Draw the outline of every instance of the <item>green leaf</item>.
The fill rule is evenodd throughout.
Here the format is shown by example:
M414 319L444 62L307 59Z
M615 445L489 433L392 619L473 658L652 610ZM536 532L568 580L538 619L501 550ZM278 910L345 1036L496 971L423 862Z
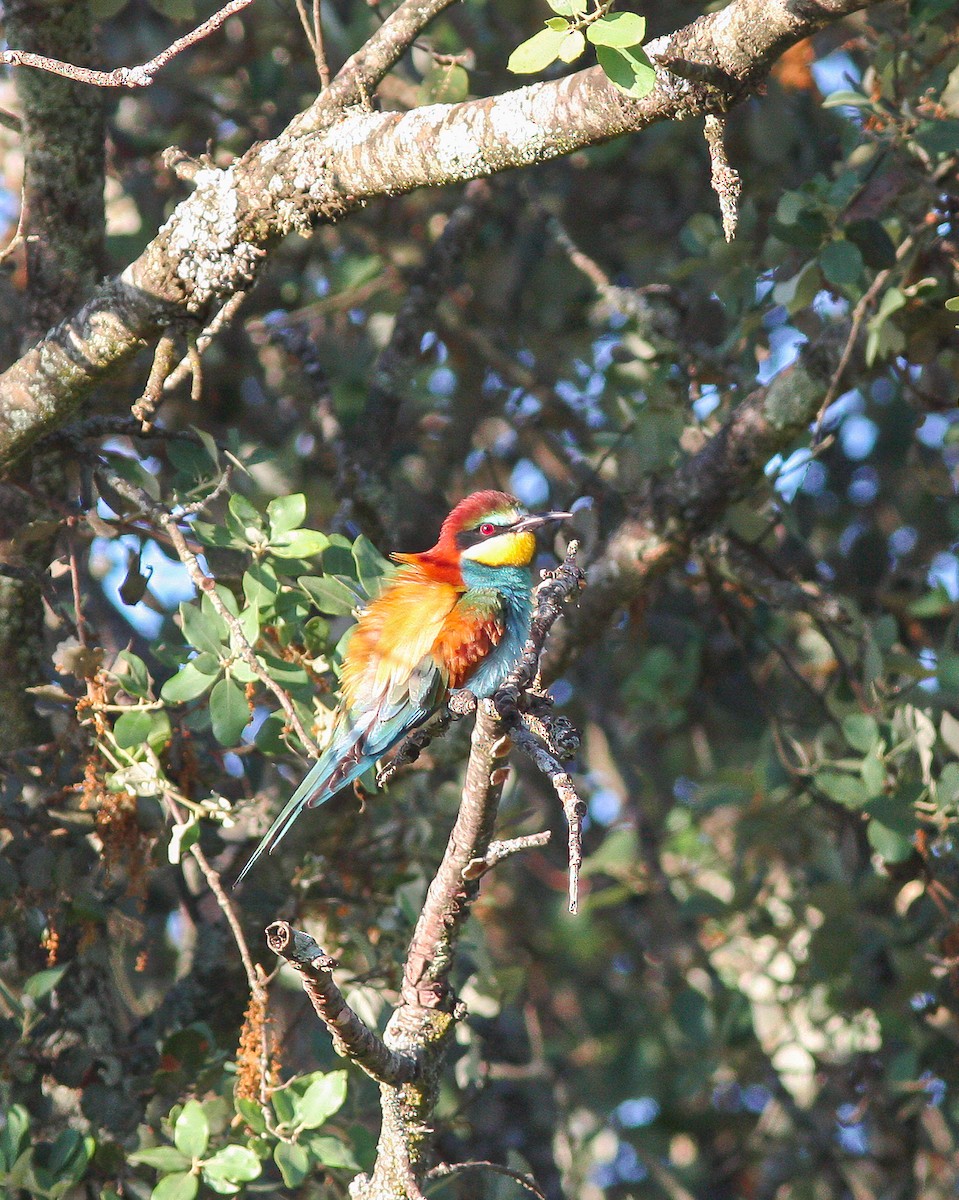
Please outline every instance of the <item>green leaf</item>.
M630 12L613 12L590 24L586 30L586 36L590 42L597 46L605 46L619 48L629 48L641 45L646 31L646 19Z
M252 646L259 640L261 625L259 603L253 602L246 607L239 615L240 628L248 644Z
M105 21L114 16L126 6L129 0L92 0L91 9L92 14L97 21Z
M570 28L569 22L561 17L549 18L545 23L547 28L556 31L567 32Z
M118 660L124 663L128 669L121 673L114 672L114 676L129 695L138 699L147 699L150 692L150 682L147 667L141 658L126 649L118 654Z
M230 677L226 676L216 682L210 696L210 711L213 733L219 743L226 747L234 746L239 742L241 734L251 718L249 706L243 688Z
M775 284L772 294L774 303L783 305L791 315L811 304L820 289L819 274L815 260L810 260L793 276Z
M229 614L235 617L239 615L239 606L238 601L232 590L221 583L215 583L213 590ZM201 608L204 614L216 623L217 628L224 628L225 623L223 618L214 605L211 594L205 593L201 598Z
M270 547L274 555L280 558L293 559L300 559L312 557L324 550L329 544L328 536L316 530L299 529L292 531L278 534L270 539Z
M220 1149L203 1164L204 1177L227 1180L233 1182L248 1182L258 1177L262 1169L260 1161L253 1151L243 1145L231 1144Z
M832 800L850 809L858 809L863 807L869 799L868 790L862 779L855 776L829 771L822 771L815 776L815 785Z
M130 483L144 491L155 501L160 501L160 485L156 474L147 470L140 462L125 455L119 454L109 454L110 465L116 473ZM136 503L121 497L117 498L123 501L125 512ZM107 503L113 507L112 491Z
M30 976L23 985L23 993L36 1001L51 993L66 973L68 966L64 965L45 969Z
M826 280L834 286L840 288L851 286L860 280L864 266L862 253L856 245L845 239L837 239L827 244L819 256L820 267Z
M959 312L959 296L951 297L945 301L945 308L951 312Z
M384 578L392 573L393 568L389 560L383 557L370 540L363 535L359 535L353 544L352 551L359 581L369 598L375 597L381 589Z
M843 733L850 746L864 754L868 753L879 740L879 729L875 718L867 714L855 713L846 716L842 722Z
M249 604L258 604L261 609L267 609L273 606L277 596L280 592L280 583L273 569L267 563L254 563L245 573L242 580L244 596Z
M198 540L205 545L218 547L240 549L245 548L247 544L245 538L240 538L222 526L199 520L194 520L191 524L191 530Z
M357 595L339 580L331 576L301 576L298 582L314 602L321 612L330 615L349 615L360 601Z
M288 1188L296 1188L302 1183L309 1173L310 1165L309 1155L302 1145L295 1143L287 1143L279 1142L275 1147L273 1156L275 1164L279 1168L284 1184Z
M639 99L648 94L655 85L655 70L646 55L640 50L631 50L603 45L596 45L597 60L610 81L621 91L633 99Z
M953 603L943 584L937 584L934 589L908 605L908 611L911 616L921 618L932 618L941 616L949 612L953 607Z
M119 746L126 749L141 747L146 743L152 727L152 713L144 710L131 710L120 715L114 726L114 736Z
M304 1094L295 1103L295 1119L298 1126L304 1128L315 1128L321 1125L342 1106L346 1096L347 1084L347 1074L345 1069L322 1075L311 1083Z
M150 6L165 16L173 20L191 20L195 18L196 14L195 0L150 0Z
M283 737L283 732L286 727L286 717L280 713L271 713L260 725L255 734L254 743L259 750L266 754L275 755L284 753L287 747Z
M243 1185L239 1184L217 1177L211 1177L204 1173L203 1177L205 1185L213 1191L219 1194L230 1195L234 1195L240 1191Z
M863 760L860 766L860 774L870 796L878 796L882 794L886 779L886 768L884 763L877 753L870 753Z
M437 103L454 104L465 100L469 93L469 76L466 70L458 64L433 63L425 73L417 94L422 104Z
M278 1089L272 1093L270 1099L279 1123L287 1125L292 1123L294 1116L294 1096L286 1089Z
M832 108L844 106L861 107L871 107L872 103L869 98L857 92L850 90L840 90L832 93L823 100L822 107L827 108Z
M207 674L198 669L194 661L190 661L174 676L167 680L161 689L160 696L164 702L172 704L182 703L195 699L210 689L216 678L216 674Z
M329 576L339 576L348 582L356 579L357 565L353 552L352 544L331 540L331 545L323 552L322 561L323 574Z
M6 1113L6 1124L0 1131L0 1168L5 1164L8 1169L12 1168L27 1140L30 1126L30 1117L26 1108L19 1104L13 1104Z
M952 755L959 757L959 720L951 712L944 712L941 719L939 731L942 740Z
M234 1102L237 1113L239 1114L254 1133L264 1133L266 1129L266 1121L261 1106L253 1100L244 1097L236 1096Z
M295 696L299 694L300 698L308 700L312 698L313 692L313 686L310 678L305 669L297 664L288 662L267 654L258 656L261 663L266 669L272 679Z
M891 268L896 263L896 248L892 240L881 223L874 219L862 219L846 224L844 236L858 247L867 266L874 270L885 270Z
M189 427L199 440L204 448L212 464L216 467L219 463L219 450L215 440L210 434L199 427L191 424Z
M556 60L561 46L566 36L565 30L547 29L542 30L526 41L517 46L508 59L507 69L514 73L537 73L543 70Z
M74 1185L83 1175L95 1147L95 1141L73 1129L66 1129L59 1134L51 1147L47 1161L46 1168L57 1182L57 1185L65 1184L67 1188Z
M146 740L148 745L154 750L159 751L165 748L171 739L172 733L170 720L166 711L156 710L149 713L151 719L150 728Z
M337 1138L326 1135L310 1138L309 1145L310 1151L322 1165L333 1168L345 1168L358 1170L359 1166L349 1149Z
M172 1146L156 1146L133 1152L128 1156L127 1161L133 1164L141 1164L152 1167L164 1173L188 1170L192 1162Z
M559 59L567 64L576 60L584 53L586 46L586 41L582 32L575 30L568 34L559 52Z
M279 497L271 501L266 508L270 524L271 536L299 528L304 522L306 515L306 496L300 493Z
M196 649L214 654L219 658L224 658L225 631L221 620L195 604L182 602L179 607L182 630L185 640Z
M190 1172L180 1172L167 1175L158 1182L151 1195L151 1200L195 1200L199 1187L199 1179Z
M885 861L894 863L906 861L912 854L914 849L912 837L898 830L893 829L874 819L869 822L867 830L867 838L870 844Z
M201 1158L206 1151L209 1139L209 1125L207 1117L201 1104L195 1100L189 1100L184 1106L174 1125L174 1141L177 1149L189 1159Z
M588 0L547 0L548 5L553 11L561 16L570 17L579 15L586 12L588 5Z

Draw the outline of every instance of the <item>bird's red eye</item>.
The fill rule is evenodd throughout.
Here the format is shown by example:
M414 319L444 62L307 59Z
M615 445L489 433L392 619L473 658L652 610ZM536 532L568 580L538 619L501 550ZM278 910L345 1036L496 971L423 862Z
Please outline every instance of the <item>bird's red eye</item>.
M496 526L490 522L483 522L479 527L479 533L485 537L491 536L496 530Z

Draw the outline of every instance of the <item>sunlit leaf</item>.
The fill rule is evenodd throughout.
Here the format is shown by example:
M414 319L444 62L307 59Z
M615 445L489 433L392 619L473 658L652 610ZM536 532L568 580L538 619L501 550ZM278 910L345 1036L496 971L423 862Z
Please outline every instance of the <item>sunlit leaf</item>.
M347 1072L340 1070L322 1075L311 1083L302 1097L298 1099L295 1105L295 1119L298 1125L305 1128L315 1128L321 1125L342 1106L346 1096L347 1084Z
M202 1157L206 1150L209 1138L209 1125L207 1117L201 1104L195 1100L188 1100L174 1123L174 1140L177 1150L190 1159Z
M638 47L645 37L646 25L645 18L629 12L613 12L588 25L586 31L586 38L595 45L622 48Z
M250 710L243 688L228 675L217 681L210 695L209 707L214 736L221 745L229 747L237 744L244 729L250 720Z
M561 47L566 37L565 29L556 30L547 28L540 31L529 39L517 46L508 59L507 68L514 73L537 73L543 70L557 59Z
M639 99L648 94L655 85L655 70L644 53L640 50L625 49L601 44L596 46L597 59L605 74L616 87L632 98Z

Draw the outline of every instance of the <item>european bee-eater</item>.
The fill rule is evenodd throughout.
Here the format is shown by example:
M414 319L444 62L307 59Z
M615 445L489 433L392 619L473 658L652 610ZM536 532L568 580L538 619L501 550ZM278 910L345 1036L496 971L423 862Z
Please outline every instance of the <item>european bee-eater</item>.
M272 851L304 808L319 806L352 781L438 710L452 690L467 688L479 699L491 696L504 681L522 652L532 617L532 581L530 565L535 552L535 528L572 516L564 511L531 516L513 496L497 491L481 491L464 498L445 519L436 546L422 553L393 555L401 565L380 594L360 613L345 653L341 677L341 701L329 744L272 825L239 876L238 883L265 850Z

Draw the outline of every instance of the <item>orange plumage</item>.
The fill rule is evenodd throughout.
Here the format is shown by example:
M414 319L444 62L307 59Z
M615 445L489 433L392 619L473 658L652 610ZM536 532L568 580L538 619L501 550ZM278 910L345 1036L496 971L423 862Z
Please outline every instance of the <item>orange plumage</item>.
M394 555L401 565L378 598L361 613L346 652L342 672L342 701L330 743L267 833L241 874L240 879L264 850L273 848L304 808L317 806L359 775L441 707L451 689L469 688L479 697L489 696L500 685L520 654L528 631L532 604L529 565L536 545L531 531L549 520L566 518L565 512L530 517L514 497L493 490L473 494L459 503L444 521L437 544L425 553Z

